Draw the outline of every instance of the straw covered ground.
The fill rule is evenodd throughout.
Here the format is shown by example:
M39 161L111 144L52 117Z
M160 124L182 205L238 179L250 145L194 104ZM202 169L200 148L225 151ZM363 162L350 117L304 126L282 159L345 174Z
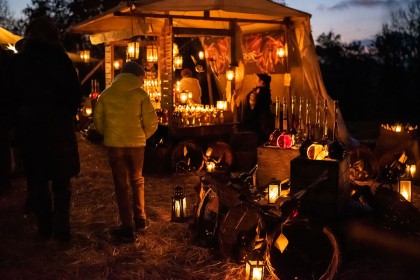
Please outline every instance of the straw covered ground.
M176 185L181 185L185 187L190 215L197 200L195 188L199 183L197 176L146 175L146 208L150 222L150 227L145 235L139 235L134 244L116 244L106 231L112 226L118 224L118 214L114 196L112 178L103 146L90 143L79 135L79 147L81 159L81 172L73 181L72 212L71 216L73 239L69 244L60 244L53 241L41 241L36 238L36 230L33 217L23 215L23 205L25 198L25 182L23 178L14 179L13 188L9 194L0 198L0 279L169 279L244 279L245 272L244 265L237 264L223 258L218 250L198 246L194 240L194 235L187 223L171 223L170 218L171 196ZM413 275L404 273L408 267L390 256L364 254L343 262L337 279L401 279L396 277ZM264 279L273 279L270 275Z

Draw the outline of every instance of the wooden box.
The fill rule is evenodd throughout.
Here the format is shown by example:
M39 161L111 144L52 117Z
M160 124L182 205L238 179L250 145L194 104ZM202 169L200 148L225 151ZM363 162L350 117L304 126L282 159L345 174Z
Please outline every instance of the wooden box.
M301 205L301 213L308 215L322 222L331 222L338 216L345 201L350 195L350 187L349 174L350 162L348 156L340 161L327 159L325 160L314 160L303 158L299 156L290 161L290 171L291 195L307 187L313 182L326 170L328 171L328 178L317 187L303 197Z
M299 155L299 150L295 149L283 149L276 147L271 147L261 146L257 148L257 162L258 166L257 173L257 186L261 191L267 186L272 179L279 180L281 181L290 177L290 161Z

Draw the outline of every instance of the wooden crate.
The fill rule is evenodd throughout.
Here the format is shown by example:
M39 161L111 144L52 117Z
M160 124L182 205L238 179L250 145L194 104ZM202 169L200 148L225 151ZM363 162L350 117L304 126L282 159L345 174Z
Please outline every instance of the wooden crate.
M257 187L261 190L265 188L272 179L279 180L281 181L290 177L290 161L295 157L299 156L299 150L295 149L283 149L276 147L269 147L261 146L257 148L257 162L258 166L257 173Z
M312 160L298 156L290 162L290 172L291 194L294 194L310 185L313 182L326 170L328 171L328 178L315 189L303 197L301 209L302 213L315 218L322 222L332 222L339 214L345 201L350 196L350 190L349 171L350 165L349 156L340 161L334 160Z

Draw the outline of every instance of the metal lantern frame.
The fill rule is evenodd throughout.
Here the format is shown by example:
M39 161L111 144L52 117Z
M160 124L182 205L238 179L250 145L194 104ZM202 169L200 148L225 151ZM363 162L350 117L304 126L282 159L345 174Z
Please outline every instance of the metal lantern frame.
M146 47L146 58L147 62L154 63L158 62L158 47L156 42L150 42L152 43L148 43L148 44Z
M127 50L126 52L127 60L135 60L139 58L140 47L140 43L136 41L131 41L127 43Z
M181 54L178 54L174 56L173 61L174 69L182 69L183 63L183 58Z
M278 197L280 197L281 193L281 186L280 182L273 181L269 183L268 188L268 196L267 198L268 204L274 204Z
M90 50L81 50L79 53L81 60L86 63L89 63L90 59Z
M187 217L187 206L186 197L183 186L176 186L174 189L174 194L172 197L172 202L171 221L174 222L182 222L186 221Z
M398 178L397 185L397 192L404 197L407 201L412 202L412 177L410 176L402 176Z
M246 262L246 279L249 280L260 280L264 279L265 265L265 261L261 258L260 257L256 259L248 259Z

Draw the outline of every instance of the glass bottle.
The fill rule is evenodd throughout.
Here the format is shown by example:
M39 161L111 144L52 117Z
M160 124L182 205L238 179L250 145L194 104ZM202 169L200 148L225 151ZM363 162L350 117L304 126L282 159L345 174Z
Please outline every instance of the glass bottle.
M280 135L282 132L280 129L280 120L281 106L280 97L276 97L275 110L275 127L274 131L270 134L269 139L267 143L267 145L272 146L276 146L277 144L277 139Z
M310 100L309 98L306 102L306 109L305 107L306 115L306 137L304 141L302 143L299 148L299 150L301 157L307 158L307 150L313 143L312 137L311 133L312 133L311 129L310 112Z
M346 154L346 150L345 145L338 140L338 102L336 99L334 102L334 119L333 136L333 140L329 146L328 148L329 156L330 158L338 160L342 160Z
M288 117L287 102L286 97L285 96L283 99L283 104L282 109L283 107L282 114L282 131L287 132L289 129Z
M324 146L325 146L327 150L328 148L331 143L331 141L328 136L328 104L327 99L324 99L324 105L323 110L324 108L324 113L323 115L324 117L322 129L322 137L320 141L318 142Z
M321 103L319 102L322 102L319 98L316 102L315 113L315 122L313 134L313 140L317 142L321 140L322 139L321 132L322 134L321 121Z

